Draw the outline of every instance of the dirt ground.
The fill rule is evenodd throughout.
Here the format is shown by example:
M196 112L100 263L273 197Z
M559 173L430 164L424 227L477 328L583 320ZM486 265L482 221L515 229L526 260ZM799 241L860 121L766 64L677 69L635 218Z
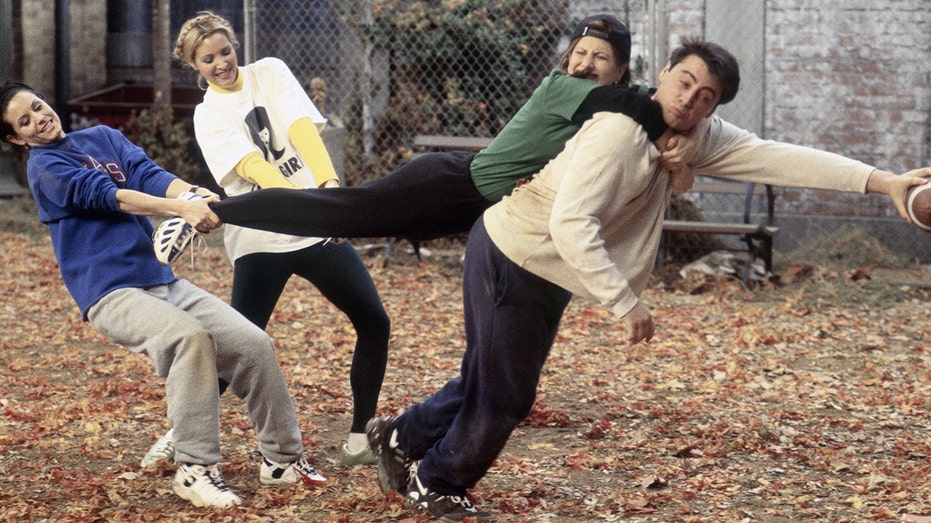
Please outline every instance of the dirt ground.
M920 521L931 512L931 353L928 305L931 272L875 247L867 238L833 238L806 253L777 256L776 280L749 290L729 278L659 276L643 298L652 308L659 330L652 343L628 346L619 323L602 307L579 301L572 302L544 373L535 410L515 433L488 476L471 492L475 502L504 522L657 522ZM354 335L344 317L304 281L291 280L269 327L294 397L309 457L330 480L324 488L261 488L258 483L254 433L241 405L227 394L223 401L224 477L246 504L231 511L196 509L171 493L172 464L143 471L138 460L166 429L163 381L155 377L148 361L102 339L80 317L60 279L45 228L36 222L34 205L27 199L0 200L0 341L0 522L232 521L310 522L427 521L396 497L385 498L377 488L374 468L346 468L339 464L339 448L349 428L351 402L347 377ZM398 248L386 268L377 248L365 257L393 322L389 362L378 413L390 414L428 396L456 373L463 348L460 276L461 243L446 241L428 245L433 254L422 262ZM177 273L227 300L232 274L218 233L175 267Z

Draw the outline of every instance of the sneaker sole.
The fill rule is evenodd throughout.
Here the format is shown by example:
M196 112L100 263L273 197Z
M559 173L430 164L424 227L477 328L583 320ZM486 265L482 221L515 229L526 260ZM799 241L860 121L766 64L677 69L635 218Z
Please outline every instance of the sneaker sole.
M196 507L205 507L228 508L242 504L240 499L234 500L229 503L224 505L212 504L205 502L203 498L191 489L183 485L179 486L173 482L172 488L176 495L192 504Z

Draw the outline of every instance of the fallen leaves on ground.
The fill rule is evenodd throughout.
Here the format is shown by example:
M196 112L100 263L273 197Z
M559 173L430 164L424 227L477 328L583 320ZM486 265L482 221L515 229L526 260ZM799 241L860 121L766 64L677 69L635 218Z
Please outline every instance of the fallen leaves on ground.
M931 324L928 319L928 275L921 270L893 277L909 283L891 284L881 270L839 271L794 267L779 287L767 285L749 292L733 280L656 284L643 295L658 323L653 343L628 346L620 323L604 308L577 300L571 304L544 372L535 409L515 433L489 474L472 491L473 500L505 522L672 521L788 522L931 521ZM261 488L254 432L242 406L228 395L223 398L224 477L245 503L229 510L197 509L171 493L172 464L141 470L138 460L166 429L163 381L155 377L148 361L106 341L81 320L60 279L45 230L17 225L0 232L0 284L4 290L0 322L0 522L245 521L310 522L427 521L424 516L405 507L400 496L384 497L377 486L375 468L346 468L339 463L339 449L349 429L351 406L348 372L354 337L346 319L307 282L293 278L269 326L294 397L309 457L330 479L325 487ZM393 322L389 364L378 412L388 415L428 396L456 374L464 345L459 260L461 245L452 243L422 262L398 252L386 268L377 257L365 258ZM187 257L176 265L176 273L228 300L232 273L218 234L213 234L192 268Z

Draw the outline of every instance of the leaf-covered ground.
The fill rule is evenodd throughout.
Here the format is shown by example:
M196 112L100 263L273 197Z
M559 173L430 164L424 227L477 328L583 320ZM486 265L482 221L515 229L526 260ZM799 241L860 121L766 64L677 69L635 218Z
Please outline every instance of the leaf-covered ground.
M505 522L679 521L750 522L825 521L928 521L931 508L931 325L927 319L930 275L923 267L884 268L881 260L845 268L833 254L829 265L780 264L780 286L768 285L750 292L731 280L659 278L643 297L653 308L659 331L652 343L628 347L619 324L601 307L573 301L547 365L534 412L515 434L489 474L472 493L476 502ZM170 492L172 465L142 471L138 460L166 429L163 384L146 360L100 338L79 316L61 281L47 236L28 200L0 201L0 333L0 522L248 521L309 522L426 521L397 497L385 498L377 488L374 468L346 468L339 464L339 448L350 422L348 371L353 339L347 320L306 282L292 279L269 327L293 393L309 456L331 480L322 488L260 488L253 430L238 401L225 396L223 417L224 477L246 503L235 510L196 509ZM443 243L423 263L399 252L385 269L379 257L365 257L393 322L388 372L379 411L387 415L427 396L456 374L463 346L459 257L462 244ZM232 275L217 233L195 259L178 262L177 273L227 299ZM842 253L865 248L861 242L838 247Z

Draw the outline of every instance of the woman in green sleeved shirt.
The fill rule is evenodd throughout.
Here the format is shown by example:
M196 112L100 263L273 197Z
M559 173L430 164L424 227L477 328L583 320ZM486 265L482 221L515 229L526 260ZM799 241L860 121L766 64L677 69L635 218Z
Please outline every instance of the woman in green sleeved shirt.
M225 223L289 234L330 237L372 237L395 236L421 240L466 232L483 211L509 193L519 180L529 178L562 150L566 142L595 111L624 112L646 129L650 138L655 139L666 130L658 105L649 96L627 86L631 43L629 29L612 15L595 15L583 19L575 29L568 49L560 59L559 68L546 77L530 98L487 148L479 152L441 152L426 154L397 167L387 176L360 186L319 190L286 190L270 189L234 197L211 205Z

